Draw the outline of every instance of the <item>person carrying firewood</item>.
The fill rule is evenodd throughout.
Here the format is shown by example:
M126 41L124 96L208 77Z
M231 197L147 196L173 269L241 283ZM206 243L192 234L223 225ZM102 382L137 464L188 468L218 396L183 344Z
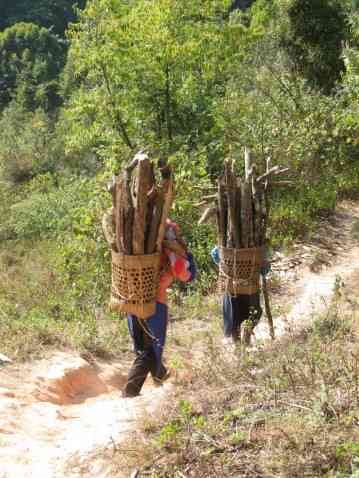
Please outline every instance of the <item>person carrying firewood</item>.
M242 337L244 345L250 345L251 336L262 315L262 309L260 303L260 289L263 293L264 305L269 327L270 338L274 341L275 331L271 311L266 276L270 269L270 265L267 259L267 247L270 242L267 235L270 209L270 192L273 185L281 186L281 182L271 180L272 176L277 176L290 170L278 165L271 167L271 158L266 158L266 171L259 175L249 148L245 148L244 155L244 174L239 175L235 160L227 158L224 162L223 174L218 177L217 185L208 188L212 193L216 190L215 194L205 196L199 206L213 204L203 212L198 224L203 224L209 221L212 216L216 218L218 244L211 253L213 259L219 267L218 284L221 291L225 291L223 299L224 341L232 341L237 342L241 340L241 327L244 326Z
M181 236L179 226L167 218L164 239L162 245L160 283L156 299L156 310L154 315L144 320L130 314L127 316L129 332L133 341L136 357L128 374L127 381L123 390L123 397L135 397L139 395L147 377L150 373L155 385L161 385L170 376L170 372L165 366L162 360L169 317L167 301L167 290L175 279L185 282L194 281L196 274L196 266L193 256ZM109 245L113 248L115 244L115 239L113 207L104 214L102 223L105 237Z
M224 337L223 341L225 344L234 343L239 343L243 340L244 345L250 345L251 337L255 328L259 322L262 315L262 309L260 303L260 291L253 294L244 294L232 295L228 292L224 292L222 305L223 317L223 325ZM217 245L211 250L211 257L218 267L220 263L220 253ZM261 268L261 275L266 276L270 270L270 262L264 257ZM243 334L241 334L241 325L244 324Z

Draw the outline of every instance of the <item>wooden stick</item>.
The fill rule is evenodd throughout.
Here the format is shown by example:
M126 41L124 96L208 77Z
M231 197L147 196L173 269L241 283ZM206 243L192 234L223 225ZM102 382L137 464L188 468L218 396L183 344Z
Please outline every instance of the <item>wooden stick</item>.
M159 232L160 223L161 223L164 201L164 194L162 190L157 192L155 200L153 217L150 226L148 237L146 243L146 248L145 250L146 254L153 254L156 249L157 240Z
M224 170L225 172L224 176L226 184L227 199L228 209L228 217L227 240L227 247L232 247L239 248L240 246L239 234L236 210L236 183L228 160L226 160L224 166Z
M203 196L202 200L205 201L209 201L213 200L217 198L217 195L215 194L211 194L213 195Z
M275 338L275 334L272 314L270 304L266 278L263 274L262 277L262 291L264 299L266 313L269 326L271 339L274 340ZM270 175L268 175L265 184L264 195L264 199L265 215L263 225L263 244L266 245L266 234L268 223L270 207L269 197L270 187ZM266 163L266 167L268 173L271 169L271 158L267 158Z
M280 166L278 165L277 165L272 168L268 169L268 166L265 173L257 178L257 182L260 182L266 180L270 175L275 173L275 172L279 170ZM267 158L267 163L268 165L268 160L270 160L270 158Z
M269 170L264 174L261 176L257 178L257 182L261 182L267 179L269 176L273 175L278 176L276 175L282 174L289 171L289 168L279 169L281 167L277 166L275 166Z
M125 177L123 182L122 191L122 196L123 198L122 203L120 206L122 210L120 214L123 214L123 227L122 236L119 238L122 242L122 249L125 254L131 255L132 253L133 224L134 216L134 211L131 190L131 177L130 173L125 173Z
M145 253L146 253L148 241L149 240L151 225L152 225L155 208L157 193L158 195L158 191L155 185L155 178L153 164L151 161L150 166L150 171L149 186L148 184L149 190L147 194L147 206L146 223L145 236L144 240L145 244Z
M277 175L285 173L289 171L291 169L288 167L281 169L275 172L274 175Z
M218 182L218 227L219 245L222 247L227 247L227 224L228 220L227 211L227 204L226 200L225 189L222 178L220 178Z
M206 223L212 216L216 215L218 207L210 207L205 210L198 222L198 226L199 225Z
M194 203L193 206L197 208L199 207L208 206L208 204L211 202L209 201L200 201L202 202Z
M275 331L274 327L273 318L271 311L269 296L267 285L266 277L262 274L262 291L264 299L265 309L268 322L271 339L274 340L275 338Z
M263 232L264 236L264 240L265 240L268 223L270 206L269 200L270 186L270 176L271 175L267 174L266 178L264 186L264 207L265 211L264 224L264 230ZM274 168L271 168L271 158L267 158L266 162L266 166L267 172L268 173Z
M124 178L120 176L116 178L115 186L114 184L115 193L113 194L113 198L115 197L114 205L115 233L115 239L116 247L117 251L121 253L125 253L124 245L124 229L125 231L124 216L122 206L124 199Z
M249 148L245 146L245 181L242 185L241 194L241 220L242 242L242 247L247 248L253 246L253 219L252 196L251 180L252 172L252 161L251 152Z
M133 230L133 254L138 255L144 254L145 250L146 214L147 216L147 204L148 200L147 195L152 186L152 180L151 167L149 159L147 156L142 154L138 159L138 170L134 205L135 203Z
M254 211L253 218L253 235L254 245L257 246L261 245L262 238L261 217L260 193L256 183L256 168L253 164L252 171L252 187L253 207Z
M162 251L162 244L164 237L165 233L166 223L172 205L174 194L173 186L173 182L172 178L167 180L166 180L164 185L165 197L163 207L162 214L157 241L156 249L158 253Z
M251 162L251 152L250 150L246 145L245 150L245 180L248 181L251 170L252 165Z
M251 247L253 242L252 225L253 214L252 207L252 202L251 185L247 180L242 184L241 193L241 217L242 247L245 248Z
M237 226L239 242L239 246L238 246L240 249L242 242L242 237L241 216L241 190L242 186L240 178L236 178L236 189L235 193L236 203L236 214Z

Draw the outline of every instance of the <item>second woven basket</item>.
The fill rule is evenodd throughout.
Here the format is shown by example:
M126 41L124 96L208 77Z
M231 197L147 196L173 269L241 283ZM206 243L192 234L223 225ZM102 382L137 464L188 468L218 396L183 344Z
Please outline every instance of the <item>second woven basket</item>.
M251 248L235 249L220 247L220 253L219 276L219 290L221 293L226 292L234 296L242 294L245 295L251 295L259 291L260 283L260 270L263 259L263 248Z

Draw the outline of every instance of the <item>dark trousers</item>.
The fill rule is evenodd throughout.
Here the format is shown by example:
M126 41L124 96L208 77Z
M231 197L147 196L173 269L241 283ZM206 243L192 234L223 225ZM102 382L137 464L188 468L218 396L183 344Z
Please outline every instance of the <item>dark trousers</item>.
M244 335L244 342L249 343L252 332L254 328L258 323L262 314L262 310L260 306L260 297L259 292L251 295L244 295L232 296L226 293L223 298L224 335L227 337L232 337L234 341L239 341L241 337L241 324L246 321L248 321L248 327L246 327Z
M149 372L155 378L160 379L166 375L167 371L163 364L161 362L159 369L154 350L153 343L153 339L145 321L135 318L133 321L133 327L136 338L135 351L137 356L130 369L124 391L125 396L138 396Z

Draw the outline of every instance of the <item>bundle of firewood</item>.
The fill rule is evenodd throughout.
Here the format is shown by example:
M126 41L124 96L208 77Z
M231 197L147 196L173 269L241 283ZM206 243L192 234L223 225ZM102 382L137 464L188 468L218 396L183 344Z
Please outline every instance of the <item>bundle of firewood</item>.
M234 171L234 163L227 159L224 164L224 174L219 178L218 183L217 193L206 197L205 201L215 200L216 205L207 209L200 220L200 224L204 222L213 214L217 215L218 238L219 247L239 249L262 247L265 243L269 211L268 191L272 184L271 179L273 175L277 175L286 171L278 166L271 168L269 158L267 162L267 169L265 173L259 176L256 167L251 161L250 151L246 149L245 160L245 178L237 177Z
M138 153L133 160L116 179L113 191L113 203L115 232L116 252L126 255L145 255L160 252L164 236L166 223L173 199L173 183L170 169L166 164L159 162L159 170L162 178L160 184L156 184L156 177L154 165L145 153Z
M165 233L166 223L173 199L173 182L170 168L163 162L158 163L159 171L161 178L160 184L156 184L156 172L153 164L146 154L139 153L116 179L113 189L113 223L115 231L115 243L112 249L112 281L110 305L111 310L130 313L142 319L146 319L154 314L156 309L156 299L160 279L161 255Z

